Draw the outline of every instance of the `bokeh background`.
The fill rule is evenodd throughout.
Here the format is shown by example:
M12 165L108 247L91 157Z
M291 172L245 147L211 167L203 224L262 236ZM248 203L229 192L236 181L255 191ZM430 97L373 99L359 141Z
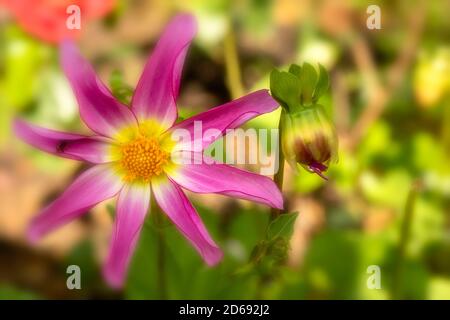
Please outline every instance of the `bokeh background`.
M268 76L273 67L285 68L291 63L322 63L331 73L331 89L322 101L336 123L340 139L339 162L329 168L329 183L305 171L296 176L288 168L285 175L285 195L287 211L300 213L292 224L288 252L284 241L267 248L269 210L265 207L220 196L189 194L213 236L225 251L225 260L217 267L209 269L169 222L155 227L150 223L144 227L125 288L120 291L109 290L100 276L100 265L105 256L112 224L113 203L100 204L89 214L51 234L35 247L28 244L24 236L27 225L40 208L60 194L85 167L74 161L60 159L31 148L18 140L11 131L12 120L18 115L36 124L66 131L86 131L79 119L76 102L58 63L57 47L52 41L50 23L43 32L33 30L34 14L53 15L47 4L57 3L64 7L77 1L30 1L34 6L21 11L11 7L11 1L1 0L0 5L0 298L105 298L144 299L148 298L213 299L227 298L316 299L450 299L450 287L450 1L287 0L185 1L147 0L112 1L110 7L83 21L78 43L82 51L114 93L126 100L136 84L147 58L166 23L179 11L191 11L199 21L199 32L186 60L179 102L182 117L187 117L256 89L269 87ZM72 264L80 265L82 272L82 290L68 290L66 268ZM366 8L373 3L381 7L381 30L368 30ZM251 120L247 127L276 128L279 112ZM377 265L381 271L381 289L369 289L367 267ZM158 259L158 235L161 230L166 234L164 260Z

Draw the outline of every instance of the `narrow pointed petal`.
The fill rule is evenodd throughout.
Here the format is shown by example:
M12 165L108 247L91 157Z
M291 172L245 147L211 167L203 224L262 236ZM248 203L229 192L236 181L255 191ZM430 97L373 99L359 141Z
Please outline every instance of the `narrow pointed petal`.
M201 161L207 158L200 153L192 153L190 157L190 163L185 162L179 169L170 174L170 178L184 188L197 193L216 193L256 202L264 204L274 208L283 209L283 198L280 191L274 182L270 178L220 163L213 163L213 159L208 158L208 163Z
M262 114L270 112L276 109L279 105L269 94L267 90L259 90L220 106L211 109L205 112L181 122L170 129L169 134L179 129L184 129L189 131L192 139L187 143L178 144L176 148L179 150L190 150L198 152L205 148L211 143L215 141L218 137L210 137L204 138L203 136L206 131L210 129L217 130L224 135L226 129L232 129L241 125L251 119ZM196 124L201 123L201 131L194 135L194 129ZM193 147L197 145L201 146L201 150ZM202 141L197 141L194 139L202 139Z
M14 130L17 136L34 147L49 153L62 157L75 160L84 161L97 164L113 161L108 152L109 142L106 138L95 136L90 137L82 135L67 133L48 129L33 125L21 120L14 121Z
M112 287L119 288L123 286L129 264L148 210L150 201L150 185L136 185L127 185L122 189L118 198L117 209L117 214L114 225L109 254L105 265L103 271L105 278Z
M175 17L166 29L158 42L154 51L147 63L138 84L132 100L132 109L140 121L148 119L155 119L167 129L177 120L177 114L176 101L178 94L183 64L189 46L196 33L196 23L193 16L187 14L183 14Z
M66 191L57 199L42 211L37 217L32 220L28 235L30 241L34 242L40 239L44 235L60 226L69 222L86 212L100 202L114 196L119 192L123 185L119 178L115 174L109 165L98 165L89 169L76 179L74 183L66 189Z
M101 135L109 137L114 137L121 128L132 126L136 126L137 122L135 117L130 109L116 100L108 89L96 75L92 67L80 54L73 42L66 41L61 44L60 50L62 67L71 85L78 102L81 116L86 125L93 131Z
M321 163L314 162L307 167L313 172L320 176L323 179L327 181L328 181L328 177L327 177L322 173L326 171L327 171L328 167L325 165Z
M215 265L220 261L223 255L221 251L211 238L208 233L204 225L195 209L179 186L168 178L156 183L152 182L152 187L155 198L160 207L174 223L180 231L192 244L208 265Z

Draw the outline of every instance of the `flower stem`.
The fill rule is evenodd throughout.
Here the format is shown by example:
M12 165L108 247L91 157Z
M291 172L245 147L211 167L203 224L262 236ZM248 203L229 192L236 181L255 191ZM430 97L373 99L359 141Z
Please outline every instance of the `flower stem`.
M231 97L234 99L241 97L244 93L244 90L241 78L240 66L239 61L236 43L236 39L232 23L230 18L229 29L225 37L224 42L224 55L226 71L226 76L227 86L230 92Z
M444 108L442 120L442 126L441 131L442 139L446 154L450 154L450 95L448 95L445 100L444 103Z
M282 126L284 114L284 110L283 109L280 115L280 118L278 127L279 131L277 146L278 150L278 170L275 174L274 177L274 181L281 192L283 191L284 169L285 160L284 155L281 149L281 145L283 130ZM272 207L271 212L271 221L276 219L282 212L281 210Z
M154 222L156 227L157 237L157 287L160 297L162 300L167 298L166 277L165 271L166 263L166 259L165 250L166 246L165 241L165 237L163 223L163 216L161 211L152 199L152 212L154 216Z
M401 223L400 236L396 261L395 262L393 273L392 290L391 295L393 299L401 299L401 287L402 281L401 277L406 251L407 245L409 241L412 222L414 213L415 201L418 193L421 187L420 182L415 182L412 186L409 192L404 209L403 219Z

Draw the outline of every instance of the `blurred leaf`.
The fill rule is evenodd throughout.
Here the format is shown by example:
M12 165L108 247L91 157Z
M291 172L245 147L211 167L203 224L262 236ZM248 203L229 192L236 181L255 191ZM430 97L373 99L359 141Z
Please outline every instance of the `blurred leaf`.
M358 181L359 176L359 172L361 164L361 160L348 152L348 151L343 148L339 150L339 159L338 163L331 165L328 171L329 175L331 181L336 184L337 188L342 195L349 195L353 193L354 188Z
M256 263L258 262L266 255L268 247L268 243L266 241L262 241L256 245L251 253L250 257L250 261L254 263Z
M393 147L392 130L387 122L381 121L377 121L374 125L370 127L363 141L358 147L358 158L366 164L370 164L373 159L379 154L385 154L386 152L390 152L391 148ZM386 148L387 145L390 148Z
M6 32L2 34L2 44L4 51L2 57L5 61L0 61L0 68L3 63L4 73L0 81L0 92L5 98L7 105L17 110L24 108L29 103L36 91L38 83L40 69L48 53L48 48L38 42L34 41L17 28L10 26L4 29Z
M450 298L450 279L441 277L433 277L430 281L429 283L427 299L436 300L449 300Z
M414 216L411 229L411 237L409 246L412 253L416 255L420 254L429 243L436 243L436 241L443 241L446 236L445 226L446 220L445 212L441 206L424 195L420 195L416 201ZM442 258L442 263L446 260Z
M367 171L361 177L360 183L363 193L367 198L367 199L373 203L387 205L395 209L399 209L403 207L410 184L411 186L412 179L408 172L402 168L395 168L382 175L378 175L373 172Z
M16 288L12 286L6 285L0 285L0 300L33 300L42 299L38 294L33 292Z
M319 77L312 99L313 103L316 103L322 95L324 95L327 91L329 87L329 76L327 71L320 63L319 65Z
M1 93L1 89L0 91L0 149L6 142L7 144L10 140L11 132L11 125L14 118L14 112L13 108L9 107L5 104L3 95Z
M133 89L124 82L122 72L118 70L114 70L110 78L110 87L113 94L117 99L126 105L130 105L131 99L133 95Z
M146 223L145 223L141 231L140 238L132 259L129 270L125 290L125 297L131 299L156 299L160 298L160 294L157 290L157 277L159 276L157 273L156 257L157 247L157 235L154 229Z
M358 245L360 240L360 236L354 233L335 231L327 231L318 235L312 242L305 260L305 275L307 279L308 289L310 296L309 298L326 299L332 298L337 299L348 299L355 298L357 294L358 277L361 273L358 263L360 256Z
M402 266L402 271L400 274L400 289L399 296L402 299L411 300L422 299L426 299L427 295L427 286L429 279L430 275L426 268L420 261L408 259Z
M251 32L252 36L261 38L265 37L269 34L273 27L272 18L272 9L271 11L273 5L271 0L251 0L247 1L242 1L238 4L245 5L244 10L234 10L234 15L240 18L239 22L243 25L248 32Z
M290 246L289 242L290 238L286 237L279 236L272 239L269 243L269 255L271 256L275 263L280 264L280 265L285 262L288 257L288 253Z
M141 233L140 239L131 264L125 293L127 298L134 299L161 299L161 292L158 292L158 277L164 277L169 299L213 299L250 298L254 296L253 286L256 279L251 274L244 279L236 271L237 265L231 254L226 252L223 260L216 266L208 267L186 238L171 223L164 226L157 227L151 218L145 225ZM217 239L218 216L196 204L197 209L213 239ZM164 234L165 258L164 275L158 267L158 228L162 229ZM225 249L223 244L218 241L219 245ZM249 225L244 223L244 227ZM256 216L253 212L252 216Z
M289 240L293 231L293 227L298 213L289 213L287 214L282 214L270 223L266 231L266 239L258 242L254 247L250 256L249 262L243 266L237 269L236 274L248 275L256 271L260 279L266 279L266 282L270 283L273 281L268 279L274 279L280 276L284 267L286 261L288 257L289 247L290 249ZM265 287L267 290L267 283Z
M450 173L445 152L443 149L442 145L438 143L437 139L428 133L422 132L417 132L414 136L412 142L414 151L412 161L416 168L420 171L436 171L440 173Z
M294 224L298 215L298 211L293 213L287 213L279 215L276 219L272 221L268 227L267 236L268 239L274 239L278 237L283 237L289 239L292 234L293 230Z

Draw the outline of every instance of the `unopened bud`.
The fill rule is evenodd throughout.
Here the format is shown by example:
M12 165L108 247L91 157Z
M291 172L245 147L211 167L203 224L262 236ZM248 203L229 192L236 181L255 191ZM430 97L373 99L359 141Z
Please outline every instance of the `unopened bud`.
M328 169L329 162L337 160L337 148L338 140L334 126L327 116L322 106L317 104L306 107L292 113L283 112L282 117L283 134L282 139L282 150L287 161L296 171L298 163L309 171L316 173L323 178L327 179L322 173Z

